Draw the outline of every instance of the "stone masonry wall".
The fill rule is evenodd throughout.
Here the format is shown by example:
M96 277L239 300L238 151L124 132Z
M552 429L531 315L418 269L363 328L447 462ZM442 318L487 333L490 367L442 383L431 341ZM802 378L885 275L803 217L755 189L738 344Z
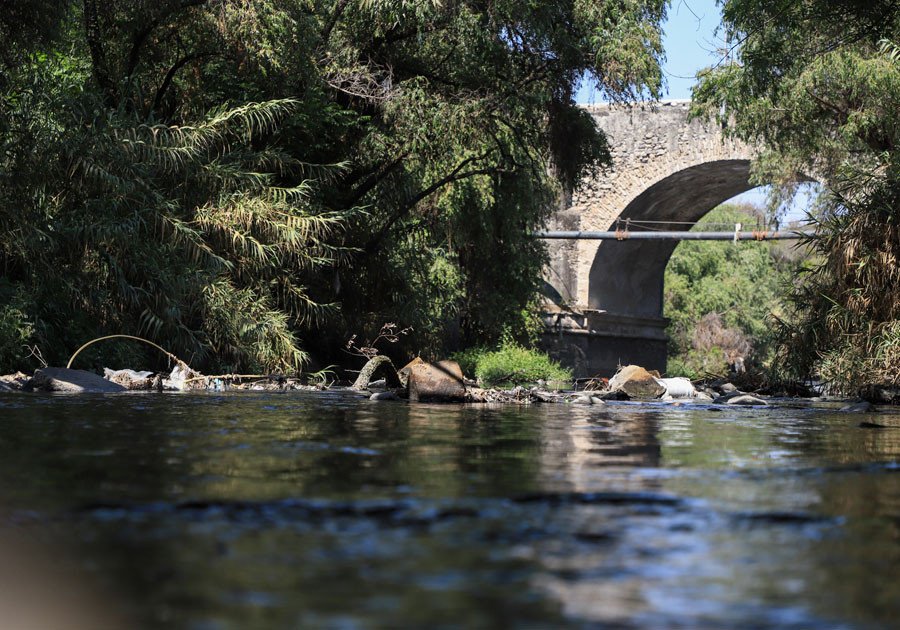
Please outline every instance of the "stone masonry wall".
M750 159L753 154L749 146L725 138L715 123L698 120L688 121L689 101L666 101L655 104L637 104L626 106L597 105L586 107L609 139L613 162L613 167L601 170L575 190L568 206L558 211L549 229L566 230L607 230L614 227L616 219L635 198L654 184L686 168L721 160ZM565 302L580 308L589 307L589 275L600 241L551 241L552 266L547 281L558 291Z

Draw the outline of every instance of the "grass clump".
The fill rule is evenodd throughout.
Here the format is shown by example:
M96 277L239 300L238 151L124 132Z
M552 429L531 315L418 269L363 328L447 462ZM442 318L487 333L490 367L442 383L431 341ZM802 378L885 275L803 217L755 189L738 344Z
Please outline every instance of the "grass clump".
M505 343L496 349L472 348L454 355L454 359L459 363L464 373L473 374L483 386L494 386L504 384L517 384L542 380L568 383L572 378L571 371L554 362L547 354L512 343Z

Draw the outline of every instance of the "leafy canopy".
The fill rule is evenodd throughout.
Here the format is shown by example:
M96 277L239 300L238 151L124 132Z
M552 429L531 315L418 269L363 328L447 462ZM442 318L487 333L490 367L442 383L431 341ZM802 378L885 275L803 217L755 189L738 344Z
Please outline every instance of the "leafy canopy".
M435 354L460 343L495 343L505 327L527 330L545 256L543 246L527 235L543 223L564 189L609 157L605 140L572 99L577 82L585 75L612 101L658 96L662 90L660 29L665 0L558 0L547 2L512 0L286 0L122 2L27 0L0 17L0 35L9 49L0 58L0 275L16 297L16 331L32 330L31 339L61 356L91 335L123 332L146 336L186 358L234 369L296 369L308 348L324 354L341 347L351 331L367 336L388 320L414 326L405 349Z
M806 173L822 179L830 188L815 238L809 244L821 255L822 264L810 270L793 297L793 312L782 322L779 365L788 375L803 377L818 373L833 383L835 390L856 391L863 383L898 382L896 333L900 304L898 209L900 162L896 151L900 137L900 6L892 0L805 0L775 3L758 0L727 0L722 4L725 28L734 48L735 57L704 73L695 92L695 111L715 114L735 135L763 143L766 149L756 166L760 178L784 182Z

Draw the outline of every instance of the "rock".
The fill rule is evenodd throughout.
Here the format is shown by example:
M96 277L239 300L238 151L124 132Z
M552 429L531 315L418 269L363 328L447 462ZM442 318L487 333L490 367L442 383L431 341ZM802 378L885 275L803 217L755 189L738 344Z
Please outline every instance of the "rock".
M417 365L426 364L420 357L416 357L408 363L402 368L398 372L398 376L402 387L407 387L409 375L413 366Z
M874 411L874 406L867 401L863 401L844 406L839 410L842 412L857 413L861 413L870 412Z
M697 392L694 398L696 401L707 402L712 402L713 400L712 396L705 392Z
M410 401L460 402L465 400L466 391L460 366L455 361L441 361L434 364L422 362L410 364L407 384Z
M620 369L609 381L609 390L622 390L632 398L658 398L666 392L665 386L659 383L656 377L645 369L635 365L629 365Z
M104 378L112 382L119 384L129 390L142 390L147 391L155 389L161 389L162 385L162 380L154 377L154 372L146 371L137 372L131 369L115 370L104 368Z
M372 378L378 374L383 374L387 385L391 387L402 387L400 379L390 359L383 355L378 355L370 359L363 368L352 386L353 389L362 390L367 388Z
M392 391L386 391L382 392L373 393L369 398L369 400L376 401L385 401L398 400L398 396Z
M597 397L604 401L611 400L630 400L631 397L624 391L620 390L609 390L595 393Z
M666 388L666 395L676 398L693 398L697 393L689 378L681 377L674 377L672 378L664 378L656 379Z
M730 382L727 382L722 384L719 388L724 394L732 393L738 391L738 388Z
M532 399L538 402L549 403L558 403L561 397L555 394L548 392L540 390L535 389L531 391L531 395Z
M49 392L84 393L111 393L127 391L125 387L107 380L91 372L80 370L48 367L36 370L29 384L31 390Z
M713 397L713 402L717 404L726 404L732 399L745 395L744 392L738 391L740 390L736 390L729 393Z
M866 388L861 392L861 396L865 399L876 404L900 404L900 387L893 387L885 385L874 385Z
M25 387L29 380L29 377L25 374L21 372L15 372L17 373L0 376L0 392L18 391L22 391Z
M578 405L593 405L594 403L593 401L594 397L590 395L577 395L571 400L571 404Z
M745 394L743 395L735 396L727 400L727 404L732 405L767 405L768 403L764 400L760 398Z

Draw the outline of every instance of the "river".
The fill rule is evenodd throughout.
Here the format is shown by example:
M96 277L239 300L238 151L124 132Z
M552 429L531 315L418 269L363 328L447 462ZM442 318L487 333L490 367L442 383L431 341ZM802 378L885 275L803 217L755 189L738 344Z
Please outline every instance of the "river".
M370 401L346 391L325 392L89 395L0 395L0 614L6 619L67 619L66 627L286 628L451 627L685 627L888 628L900 620L900 411L852 415L819 406L780 406L764 409L612 403L605 406L539 405L437 405ZM861 428L862 420L888 428Z

